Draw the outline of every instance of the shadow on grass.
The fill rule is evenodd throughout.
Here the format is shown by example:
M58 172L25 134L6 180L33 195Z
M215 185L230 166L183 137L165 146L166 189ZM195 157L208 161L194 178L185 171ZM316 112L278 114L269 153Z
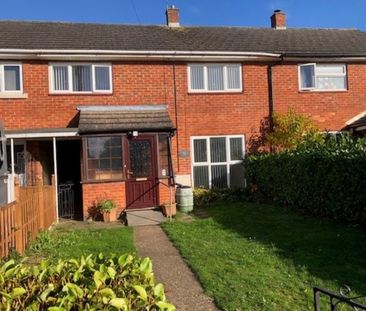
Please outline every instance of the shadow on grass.
M294 265L302 269L304 268L315 277L330 281L340 287L345 284L349 285L352 289L360 294L366 295L366 230L335 223L325 220L304 216L298 213L281 208L265 205L245 203L226 204L222 203L207 208L207 212L212 216L213 220L225 228L247 239L251 239L276 249L279 256L292 261Z

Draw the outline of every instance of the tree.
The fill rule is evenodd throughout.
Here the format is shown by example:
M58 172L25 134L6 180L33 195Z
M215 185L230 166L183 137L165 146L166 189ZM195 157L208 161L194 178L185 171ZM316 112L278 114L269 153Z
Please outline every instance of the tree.
M324 141L324 136L311 118L297 113L293 109L289 109L287 113L273 113L273 132L266 134L266 139L275 152L297 149L301 145L316 142L320 143Z

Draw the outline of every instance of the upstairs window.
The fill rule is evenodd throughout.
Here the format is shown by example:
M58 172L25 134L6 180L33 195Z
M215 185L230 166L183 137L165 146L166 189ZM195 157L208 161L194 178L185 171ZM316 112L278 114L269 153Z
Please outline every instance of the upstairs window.
M192 64L188 66L188 83L190 92L237 92L242 91L242 81L241 64Z
M3 93L18 93L22 92L22 68L20 64L0 64L0 92Z
M78 93L108 93L112 92L112 84L111 65L101 64L52 64L50 67L51 84L50 89L52 93L71 93L69 92Z
M299 66L299 72L300 90L309 90L330 91L345 90L347 89L347 85L346 66L343 64L304 64Z

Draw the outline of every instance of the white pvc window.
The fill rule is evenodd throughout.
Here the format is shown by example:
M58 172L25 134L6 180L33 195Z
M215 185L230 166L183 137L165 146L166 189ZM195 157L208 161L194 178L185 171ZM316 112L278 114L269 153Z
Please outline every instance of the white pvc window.
M52 64L50 67L50 91L53 93L90 93L105 92L109 93L112 92L112 73L110 64Z
M328 91L347 90L347 79L346 66L343 64L317 64L307 64L299 65L299 82L300 90L313 90Z
M22 68L21 64L0 64L0 92L3 93L19 93L23 92L22 79Z
M231 136L191 137L193 183L194 187L215 188L222 188L239 186L243 186L244 182L244 169L242 163L244 155L244 135L234 135Z
M190 64L188 67L188 83L190 92L235 92L242 91L242 73L240 64Z

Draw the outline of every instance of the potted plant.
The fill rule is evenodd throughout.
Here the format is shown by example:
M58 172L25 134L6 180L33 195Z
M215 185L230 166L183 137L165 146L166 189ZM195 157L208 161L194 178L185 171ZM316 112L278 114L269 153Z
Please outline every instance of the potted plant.
M98 210L103 216L104 223L105 222L111 222L116 221L116 215L115 211L116 205L114 201L110 199L103 199L105 200L101 200L98 204Z
M164 203L161 206L163 211L163 215L164 213L165 217L168 217L176 215L176 203L171 203L173 204L168 203Z

